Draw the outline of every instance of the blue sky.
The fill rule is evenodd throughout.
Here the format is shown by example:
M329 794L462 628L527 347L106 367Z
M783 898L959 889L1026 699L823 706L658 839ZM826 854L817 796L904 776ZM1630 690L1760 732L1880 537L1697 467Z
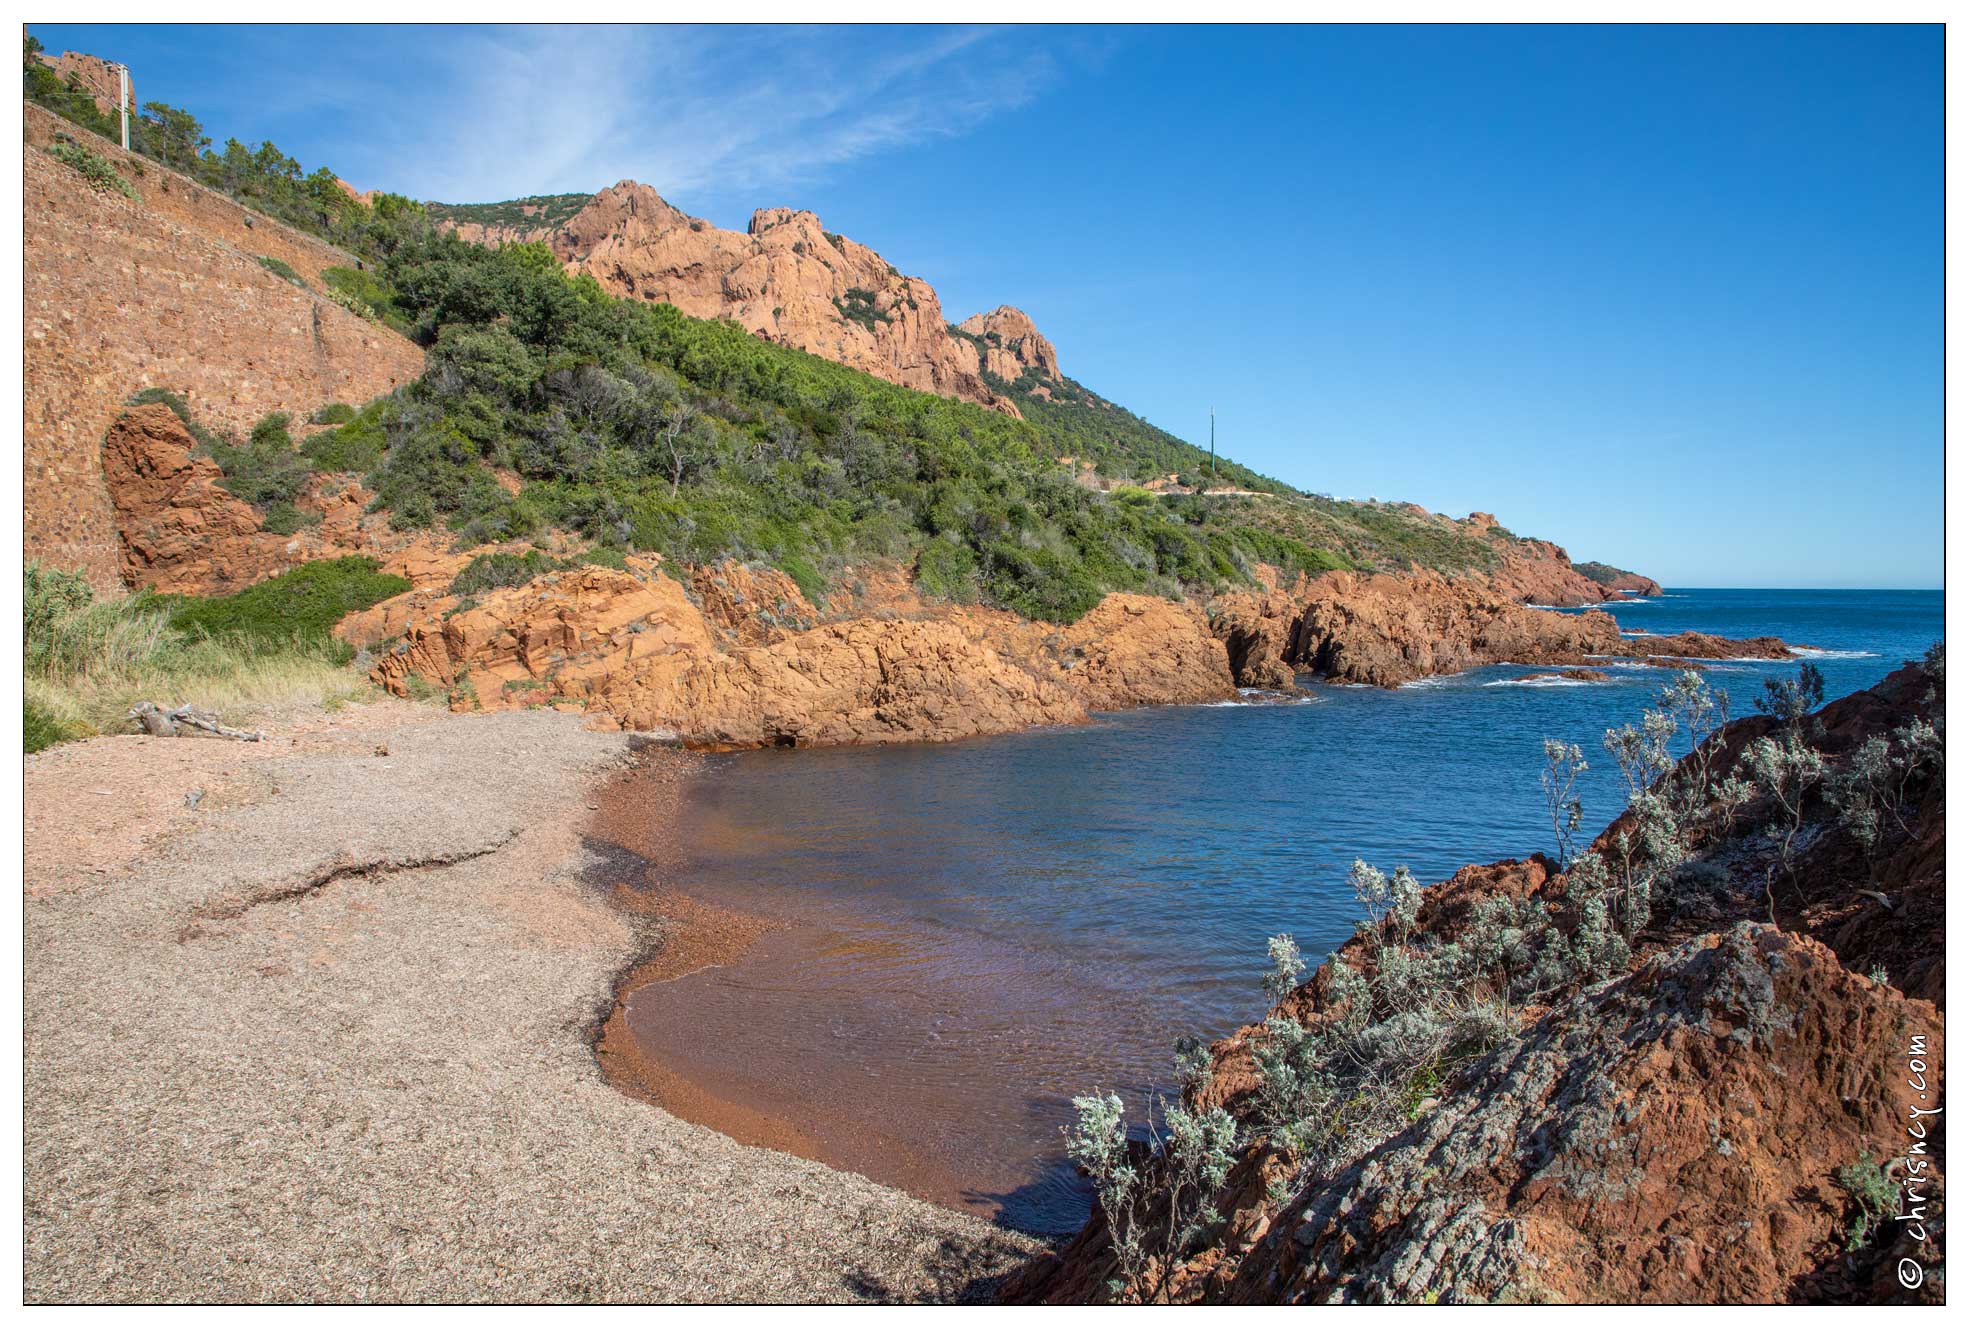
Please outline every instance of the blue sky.
M455 202L646 181L689 212L740 228L755 206L801 205L937 287L951 319L1005 302L1025 308L1058 345L1066 372L1173 432L1201 442L1213 403L1226 453L1322 493L1412 500L1444 512L1491 511L1513 529L1683 585L1934 586L1941 584L1943 403L1943 45L1940 27L829 29L148 28L33 25L43 42L129 62L141 95L188 107L220 138L271 139L310 168L327 163L353 183Z

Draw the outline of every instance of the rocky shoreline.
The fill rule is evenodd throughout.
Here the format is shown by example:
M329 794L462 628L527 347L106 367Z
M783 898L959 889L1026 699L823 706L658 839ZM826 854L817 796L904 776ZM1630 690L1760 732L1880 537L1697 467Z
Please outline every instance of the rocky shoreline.
M342 637L377 654L373 678L399 696L421 687L444 689L454 710L489 710L543 704L583 709L598 726L674 735L687 746L707 749L939 741L1086 721L1092 712L1228 699L1238 687L1293 693L1306 673L1328 682L1387 687L1495 663L1588 668L1612 658L1666 663L1721 658L1789 659L1793 650L1778 638L1726 639L1699 633L1628 637L1603 610L1564 614L1520 605L1479 579L1449 579L1430 572L1387 574L1330 573L1284 585L1266 568L1273 589L1229 592L1202 604L1113 592L1071 626L1023 620L1003 610L925 602L901 573L875 569L828 614L818 610L783 573L728 562L674 576L655 559L630 556L623 570L589 567L545 574L524 585L471 597L418 589L343 622Z

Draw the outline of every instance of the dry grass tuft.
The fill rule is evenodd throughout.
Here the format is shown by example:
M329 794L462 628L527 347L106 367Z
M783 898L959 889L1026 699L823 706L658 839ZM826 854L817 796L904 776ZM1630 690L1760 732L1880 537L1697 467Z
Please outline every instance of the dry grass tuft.
M153 700L167 707L188 703L217 712L223 722L241 725L272 712L307 706L334 707L377 691L348 660L347 648L334 640L298 633L288 640L173 626L174 604L144 595L97 601L74 575L32 566L27 571L25 618L25 701L27 750L36 751L55 743L128 728L127 712L138 700Z

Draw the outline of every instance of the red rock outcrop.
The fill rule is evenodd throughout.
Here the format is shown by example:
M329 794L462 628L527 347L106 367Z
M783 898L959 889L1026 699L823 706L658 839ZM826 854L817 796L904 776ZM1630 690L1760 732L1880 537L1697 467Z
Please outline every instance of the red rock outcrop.
M1618 653L1639 658L1675 657L1702 660L1756 659L1786 659L1793 655L1793 649L1779 638L1767 636L1744 639L1732 639L1694 631L1669 635L1643 634L1623 638Z
M806 629L821 616L789 576L773 568L753 568L735 560L728 560L691 570L691 585L706 618L747 644L762 644L792 630Z
M111 426L101 452L101 468L120 547L120 584L166 593L226 595L306 562L360 553L377 557L382 571L410 579L414 590L398 601L434 599L479 552L524 552L531 544L516 541L467 551L453 550L448 536L433 532L404 533L391 530L386 516L367 511L372 495L350 476L313 475L294 503L299 510L320 518L288 536L264 530L260 510L227 492L217 462L196 453L196 441L170 407L156 403L126 410ZM369 620L380 620L382 607L365 613L351 629L353 640L378 640L403 629L407 614L386 632ZM549 546L565 539L550 531Z
M611 294L670 303L692 317L727 319L762 337L817 354L887 380L1018 415L1016 405L988 389L978 374L987 366L1015 380L1025 364L1045 365L1057 377L1058 355L1023 314L1008 308L973 317L965 326L996 333L1003 345L984 352L950 332L935 289L922 279L904 276L872 249L825 229L813 212L772 207L755 212L745 233L728 231L681 212L644 184L625 180L601 192L571 218L557 225L488 227L452 224L462 236L484 242L545 241L571 270L590 272Z
M987 371L1009 381L1016 381L1029 367L1049 379L1062 379L1057 352L1052 343L1040 333L1029 316L1017 308L1002 305L988 313L974 314L958 325L960 330L978 339L982 347L974 347L978 354L977 372Z
M1832 1175L1839 1165L1907 1138L1897 1055L1924 1034L1940 1064L1942 1019L1933 1007L1854 974L1814 940L1749 922L1653 956L1629 978L1555 1008L1446 1102L1317 1193L1289 1203L1215 1294L1232 1301L1562 1301L1690 1303L1873 1299L1839 1270L1851 1200Z
M1622 639L1613 618L1599 611L1565 616L1528 608L1471 579L1448 579L1431 572L1374 575L1334 572L1270 594L1233 593L1215 604L1213 619L1241 686L1289 688L1294 672L1304 669L1336 682L1387 686L1491 663L1584 664L1589 655L1620 654Z
M1002 611L944 606L809 624L818 614L784 575L726 564L690 572L696 602L653 559L631 558L628 572L584 566L470 600L416 591L344 621L339 633L354 644L376 646L400 637L381 654L374 676L393 692L408 692L414 677L449 691L456 709L491 709L545 703L581 705L604 724L636 730L672 730L693 745L712 747L787 746L944 740L1087 719L1089 711L1214 700L1231 694L1226 654L1198 610L1149 597L1112 594L1070 628L1030 623Z
M108 116L119 112L119 97L125 95L115 66L100 57L84 53L64 51L59 57L43 52L35 57L66 83L72 78L90 94L97 109ZM133 121L141 104L136 94L134 79L125 75L127 92L126 104Z
M1592 579L1607 592L1610 599L1625 596L1658 596L1664 593L1662 585L1649 577L1602 563L1590 561L1576 566L1579 571Z
M124 555L101 465L103 438L131 395L144 387L168 387L184 396L200 419L244 433L265 413L282 409L303 417L328 401L363 402L420 375L424 354L409 341L273 274L258 261L259 254L282 258L305 275L354 259L102 140L90 144L137 186L141 202L91 189L78 173L37 149L24 153L24 530L26 556L84 571L101 593L120 590ZM31 104L24 109L27 141L37 145L76 128Z
M258 510L221 488L222 472L213 460L191 455L194 442L178 417L166 406L153 404L129 410L112 425L101 451L102 475L114 510L121 547L121 580L132 587L198 594L225 593L284 570L296 561L288 551L288 538L264 531Z
M1661 659L1789 658L1793 650L1777 638L1727 639L1699 633L1625 637L1612 617L1599 609L1564 615L1521 604L1486 581L1469 577L1449 578L1427 571L1401 574L1328 573L1270 592L1232 592L1211 604L1212 630L1225 642L1232 671L1239 685L1290 690L1299 671L1315 673L1329 681L1389 687L1423 678L1496 663L1587 667L1598 657Z

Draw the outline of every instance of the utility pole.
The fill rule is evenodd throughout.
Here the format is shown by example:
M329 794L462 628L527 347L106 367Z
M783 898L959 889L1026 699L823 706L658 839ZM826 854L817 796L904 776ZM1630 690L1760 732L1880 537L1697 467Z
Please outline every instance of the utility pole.
M1215 428L1214 405L1210 413L1210 466L1213 479L1218 475L1215 464Z
M129 72L127 66L119 63L116 67L119 78L119 110L121 126L121 146L127 152L130 148L129 117Z

